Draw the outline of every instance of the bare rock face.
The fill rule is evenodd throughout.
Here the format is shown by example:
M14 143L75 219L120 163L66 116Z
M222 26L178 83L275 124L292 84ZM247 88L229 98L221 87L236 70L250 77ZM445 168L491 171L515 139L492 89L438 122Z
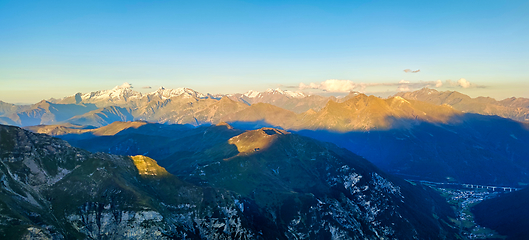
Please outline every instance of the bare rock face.
M84 234L90 238L96 239L102 236L112 239L136 239L140 238L147 239L159 239L163 236L159 226L163 220L163 216L159 213L155 211L112 211L109 206L100 211L98 203L87 203L82 210L80 214L74 214L67 216L67 219L75 229Z
M221 190L206 189L182 182L157 165L154 160L144 156L124 157L100 153L94 154L72 147L64 141L45 135L32 133L16 127L0 126L1 180L0 206L4 209L0 213L0 237L11 239L140 239L202 238L215 239L247 238L255 235L237 202L238 195Z

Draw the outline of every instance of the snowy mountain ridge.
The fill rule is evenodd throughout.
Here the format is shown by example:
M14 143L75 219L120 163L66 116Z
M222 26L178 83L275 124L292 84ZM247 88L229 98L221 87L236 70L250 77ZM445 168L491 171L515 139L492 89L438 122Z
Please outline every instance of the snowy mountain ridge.
M197 92L189 88L185 88L167 89L163 87L160 87L159 89L153 92L146 94L148 96L157 96L165 100L170 98L179 96L184 95L185 98L195 97L200 98L205 98L208 96L207 95Z
M131 84L126 82L109 90L102 90L81 94L82 101L86 102L105 101L105 100L114 102L119 101L124 101L124 102L135 99L141 99L145 97L151 99L154 97L158 97L163 100L175 97L182 96L185 98L189 98L193 97L202 99L207 98L220 98L223 96L229 96L231 95L217 94L214 95L201 93L189 88L183 88L169 89L161 87L154 91L149 93L143 94L140 92L134 90ZM241 95L251 98L262 98L266 94L278 94L283 95L289 98L303 98L309 96L301 92L296 92L278 88L274 89L268 89L262 92L251 90Z
M284 95L290 98L303 98L309 96L301 92L296 92L287 90L283 90L279 88L273 89L270 88L263 92L262 92L251 90L243 94L245 96L249 98L262 98L264 94L264 93L269 94L279 94Z
M93 92L87 93L81 95L81 99L84 101L97 100L122 100L126 101L129 99L137 98L141 98L142 94L136 91L132 90L132 86L128 83L126 81L123 85L117 86L110 90L101 90Z
M153 97L157 97L163 100L168 99L175 97L182 96L185 98L189 98L194 97L202 99L207 98L209 95L197 92L192 89L188 88L184 88L168 89L161 87L154 91L149 93L143 94L140 92L134 90L131 84L126 82L121 85L113 88L109 90L102 90L81 94L81 100L86 103L98 102L102 101L119 102L126 102L130 100L136 100L146 98L152 99Z

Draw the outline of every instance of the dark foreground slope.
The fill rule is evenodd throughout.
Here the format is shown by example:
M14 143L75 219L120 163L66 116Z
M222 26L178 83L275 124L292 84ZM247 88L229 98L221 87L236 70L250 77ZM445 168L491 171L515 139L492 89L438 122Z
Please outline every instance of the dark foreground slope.
M476 222L481 225L495 230L499 233L508 237L508 239L529 239L529 208L527 204L529 201L529 187L518 191L506 194L500 197L486 200L476 205L472 210L475 216Z
M155 161L144 156L128 157L118 156L100 153L96 154L69 146L66 142L44 135L36 134L14 127L0 126L1 181L0 190L0 238L7 239L159 239L177 238L232 239L260 238L255 224L243 214L238 194L223 190L198 187L181 181L157 165Z
M244 132L232 128L228 125L223 125L183 130L166 131L166 139L169 144L157 148L144 146L150 144L139 140L149 135L149 131L142 132L143 127L126 130L111 136L95 136L76 142L93 146L102 139L119 147L107 149L123 153L132 150L126 145L131 143L146 151L146 155L159 157L158 163L169 172L200 191L215 190L217 198L202 201L210 203L210 207L191 202L174 204L166 208L182 210L181 206L198 211L214 211L206 220L191 220L181 216L173 217L164 215L163 221L182 222L196 224L201 223L217 229L220 235L207 238L219 238L226 235L225 230L218 229L237 225L239 230L234 238L242 237L271 239L378 239L383 237L398 239L453 239L457 235L450 225L453 211L439 195L427 188L412 185L400 179L386 175L364 159L346 150L308 138L271 128ZM180 191L169 190L155 193L165 197ZM155 198L163 206L168 202ZM233 218L222 218L227 213ZM209 230L199 230L201 237L203 233ZM161 182L159 188L167 187ZM135 134L125 134L128 130ZM210 222L216 218L220 222ZM128 141L123 136L131 137ZM136 186L134 182L128 186Z
M189 155L176 153L160 162L170 172L188 181L205 186L224 188L234 191L256 203L252 209L260 218L256 219L269 229L283 234L289 238L358 238L365 239L391 237L402 239L454 238L454 234L448 224L452 211L437 194L428 189L412 185L402 180L386 175L364 159L346 150L305 137L272 128L264 128L243 133L202 151Z

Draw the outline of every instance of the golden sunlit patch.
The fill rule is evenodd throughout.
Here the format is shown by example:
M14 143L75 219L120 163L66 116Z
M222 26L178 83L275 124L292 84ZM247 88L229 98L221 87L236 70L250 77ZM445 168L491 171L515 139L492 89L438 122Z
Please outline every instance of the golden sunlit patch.
M111 124L93 130L93 134L97 136L112 136L126 129L131 128L137 129L138 128L142 126L147 124L147 122L141 121L124 122L116 121Z
M142 176L150 176L161 177L169 175L169 174L166 170L166 169L158 165L156 161L148 157L141 155L138 155L134 156L130 156L133 161L141 177Z
M229 139L228 143L236 146L240 154L249 154L261 151L266 149L274 142L277 137L277 135L288 134L288 132L281 130L270 128L264 128L252 131L248 131L244 133Z

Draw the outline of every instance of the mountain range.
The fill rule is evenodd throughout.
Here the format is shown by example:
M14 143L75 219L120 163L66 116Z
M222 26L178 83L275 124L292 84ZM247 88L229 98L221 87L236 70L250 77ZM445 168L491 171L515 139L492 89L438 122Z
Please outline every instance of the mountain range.
M457 92L441 92L426 88L418 91L401 93L387 99L379 100L396 101L381 109L375 109L382 114L371 119L348 119L361 116L361 112L347 112L350 116L333 116L341 119L328 118L334 103L342 103L361 94L353 93L341 98L312 95L280 89L269 89L263 92L252 91L242 94L213 95L200 93L188 88L166 89L162 87L152 92L144 94L133 90L129 83L125 83L112 89L86 93L79 93L60 99L45 100L32 105L17 105L0 102L0 123L19 126L45 125L63 123L69 123L99 127L118 121L142 120L162 123L199 125L204 124L216 124L220 122L244 120L244 110L257 112L265 117L268 111L245 109L258 104L272 105L279 108L275 110L270 107L259 106L275 113L282 111L282 115L288 115L281 118L279 122L273 125L291 129L306 129L325 128L342 131L354 129L368 129L384 127L390 119L384 119L389 114L391 118L428 117L410 113L403 117L387 111L399 110L397 106L402 100L426 102L435 105L450 106L457 111L487 115L495 115L523 122L528 121L529 99L523 98L511 98L500 101L489 98L473 98ZM370 96L371 100L365 103L378 104L373 100L377 97ZM351 127L350 122L360 125ZM317 117L314 113L319 113Z
M72 238L117 239L142 237L157 239L185 238L226 239L344 239L456 239L462 237L453 209L438 192L418 182L424 181L437 184L473 184L521 188L529 185L529 123L527 119L528 98L513 98L497 101L491 98L474 98L452 91L441 92L427 88L383 98L352 92L343 97L326 97L276 89L224 95L203 94L188 88L169 89L161 88L146 94L134 91L128 83L112 89L74 95L60 99L45 100L32 105L17 105L0 102L0 123L25 127L0 126L1 181L0 190L0 237L7 238L68 239ZM477 222L513 239L527 233L514 230L507 219L516 217L516 199L524 199L524 190L487 201L472 207ZM508 207L492 210L497 221L486 215L497 204Z
M186 104L175 105L164 109L174 109L171 116L192 118L190 113L197 109L205 109L194 113L193 120L197 123L205 121L213 122L226 122L235 128L246 129L257 129L263 127L276 127L320 140L334 143L366 158L384 171L409 178L440 182L453 182L489 185L522 186L529 183L529 162L525 161L529 151L526 147L529 143L529 124L499 117L460 112L449 105L435 105L415 100L407 100L397 96L386 99L356 93L352 93L340 102L330 100L320 111L310 111L300 114L266 103L258 103L248 106L225 97L219 100L209 99L194 103L194 107L185 108ZM27 128L37 132L53 134L71 142L79 139L71 132L78 132L78 126L55 125L57 126L39 126ZM114 145L108 142L97 149L82 145L78 147L107 152L104 148ZM155 110L151 115L154 120L167 115ZM133 136L125 137L121 132L119 138L132 140ZM143 154L143 152L128 152L118 154ZM221 113L230 111L234 112L225 116ZM148 155L158 160L158 156ZM160 125L161 129L167 125Z
M395 95L408 99L417 100L439 105L446 104L451 106L455 109L465 112L476 113L486 115L494 115L519 121L529 121L529 98L517 98L513 97L498 101L489 97L481 97L473 98L455 91L446 91L440 92L433 89L424 88L420 90L412 92L402 92Z
M144 120L163 123L200 125L205 124L215 124L222 121L236 118L235 114L257 103L269 104L294 113L299 118L304 118L327 107L329 102L341 103L360 94L352 93L345 97L325 97L278 89L269 89L263 92L251 91L241 94L203 94L188 88L166 89L162 87L152 92L144 94L133 90L129 83L125 83L112 89L86 93L79 93L60 99L52 99L31 105L17 105L0 102L0 123L19 126L29 126L43 124L71 123L98 127L110 124L114 121ZM488 115L495 115L520 121L528 121L527 116L529 112L529 99L523 98L510 98L500 101L483 97L475 98L456 92L451 91L439 92L435 90L426 88L413 92L398 93L393 97L401 97L409 101L413 100L430 103L436 105L447 105L458 111ZM296 120L287 127L292 128L306 128L306 125L297 123L304 120ZM322 126L332 128L335 126Z

